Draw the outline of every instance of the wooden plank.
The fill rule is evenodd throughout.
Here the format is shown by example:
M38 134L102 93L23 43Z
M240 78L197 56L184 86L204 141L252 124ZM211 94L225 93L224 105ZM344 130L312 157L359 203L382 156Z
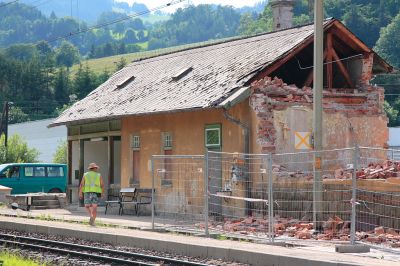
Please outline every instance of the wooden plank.
M79 184L80 184L83 177L84 171L84 144L85 140L81 139L79 141ZM80 199L79 203L81 207L85 205L84 204L83 199Z
M280 58L279 58L273 63L265 69L261 70L258 74L253 77L250 82L262 79L268 76L279 68L295 56L304 49L304 48L313 43L314 39L314 35L311 35L301 44L293 49L285 55ZM324 30L325 32L331 29L331 27L336 24L334 24L334 20L331 21L331 22L325 25L324 26Z
M334 25L337 27L332 27L333 33L345 43L353 49L353 50L358 51L371 52L371 49L366 45L343 25L341 22L335 20Z
M108 171L109 169L108 178L108 186L110 187L111 184L114 184L114 138L113 136L109 136L108 139Z
M304 84L305 87L310 87L313 81L313 73L314 75L313 67L309 74ZM327 48L325 48L324 53L324 61L327 57Z
M332 48L333 50L332 41L332 35L333 34L329 33L327 35L327 52L326 56L327 66L327 85L329 89L333 88L333 72L332 53Z
M67 161L68 167L68 185L71 185L72 183L72 141L68 141L67 152L67 157L68 163Z
M333 57L333 59L338 62L336 62L338 65L340 70L345 78L346 81L348 85L352 88L354 87L349 74L347 70L342 62L338 56L334 48L331 49Z

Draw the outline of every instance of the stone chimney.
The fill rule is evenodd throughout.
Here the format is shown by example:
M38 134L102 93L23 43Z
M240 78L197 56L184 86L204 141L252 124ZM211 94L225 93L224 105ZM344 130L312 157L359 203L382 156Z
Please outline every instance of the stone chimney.
M294 25L292 25L293 17L293 10L295 2L294 0L271 0L270 2L273 14L273 26L274 26L273 30L276 31L285 29L290 28Z

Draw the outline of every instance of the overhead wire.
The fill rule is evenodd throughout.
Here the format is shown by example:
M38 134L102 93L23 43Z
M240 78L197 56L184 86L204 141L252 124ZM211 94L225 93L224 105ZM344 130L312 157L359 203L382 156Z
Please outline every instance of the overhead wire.
M44 0L36 0L30 3L22 3L28 6L26 7L30 9L36 8L43 5L48 3L54 0L49 0L42 2L40 2ZM16 0L0 5L0 8L3 7L7 6L11 4L13 4L20 1L21 0ZM37 4L38 3L40 4Z
M7 6L14 3L18 2L20 0L16 0L6 3L0 5L0 8L3 7Z
M52 39L44 40L49 43L68 38L77 35L88 32L92 30L106 27L126 20L145 15L152 12L157 11L183 2L186 0L175 0L160 6L130 15L107 22L94 25L89 27L85 29L80 29L80 30L56 37Z
M332 64L333 63L347 60L358 57L363 56L363 54L356 54L358 55L354 55L343 58L341 58L338 60L331 61L327 62L324 62L323 66L324 65ZM313 64L312 66L302 67L299 59L297 57L296 59L298 63L298 66L300 70L304 70L314 68Z

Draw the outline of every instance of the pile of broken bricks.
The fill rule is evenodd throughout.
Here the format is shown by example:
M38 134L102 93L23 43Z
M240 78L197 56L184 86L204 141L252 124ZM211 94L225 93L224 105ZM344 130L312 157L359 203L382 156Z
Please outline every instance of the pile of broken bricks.
M400 162L396 161L386 161L382 163L371 163L366 167L357 170L357 179L384 179L400 177ZM274 174L279 177L294 178L310 180L314 179L313 178L313 173L309 172L295 171L288 171L284 165L273 165L272 170ZM333 174L323 174L323 179L351 179L353 174L353 170L351 167L346 169L340 168L333 171Z
M366 167L364 167L357 171L357 179L386 179L396 177L400 177L400 162L394 161L386 161L382 163L371 163ZM337 169L334 173L334 177L332 178L339 179L351 179L352 177L353 169Z
M350 221L346 221L337 216L330 217L328 220L322 223L322 232L316 234L313 228L313 223L305 222L295 219L288 219L275 216L274 231L275 237L285 236L303 240L311 239L316 240L321 240L350 241ZM233 233L245 236L253 236L268 235L268 220L263 218L247 217L248 218L236 219L226 219L220 222L209 222L209 228L228 233ZM394 248L400 248L400 236L399 232L393 229L385 229L382 227L376 227L374 231L366 232L356 232L356 241L361 241L376 244L382 244ZM204 230L204 223L201 223L196 225Z
M399 232L393 229L389 228L385 230L383 227L377 227L373 230L375 231L367 232L357 232L356 235L356 239L360 241L367 242L375 244L381 244L392 247L393 248L400 248L400 236Z

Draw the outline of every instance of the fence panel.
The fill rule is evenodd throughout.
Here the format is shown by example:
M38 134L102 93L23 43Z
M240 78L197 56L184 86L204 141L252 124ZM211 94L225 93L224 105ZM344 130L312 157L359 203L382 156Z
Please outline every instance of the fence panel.
M335 240L350 241L352 182L354 162L354 149L342 149L338 150L324 151L317 153L313 151L272 155L274 218L276 240L301 239ZM314 157L321 157L320 161Z
M208 158L208 164L209 220L209 229L211 234L222 234L229 237L234 237L252 239L260 239L264 240L270 237L268 223L268 200L269 196L268 167L268 161L269 155L254 155L234 153L215 152L209 151L206 157Z
M167 228L171 230L188 231L204 231L205 190L204 177L204 156L180 156L167 155L163 156L153 156L152 161L154 200L154 207L153 222L155 227L160 227Z
M356 239L362 241L375 244L380 244L386 247L400 247L400 239L399 235L400 227L400 162L395 160L400 153L400 150L390 150L375 148L370 148L360 147L360 166L357 175L357 207L356 230L357 230Z
M400 150L355 147L353 148L280 154L248 154L208 151L206 156L153 156L152 164L155 193L154 200L154 221L157 226L186 231L204 232L223 237L232 237L268 241L286 241L310 239L344 241L354 243L354 240L383 245L389 247L400 247L400 162L394 159L400 155Z

